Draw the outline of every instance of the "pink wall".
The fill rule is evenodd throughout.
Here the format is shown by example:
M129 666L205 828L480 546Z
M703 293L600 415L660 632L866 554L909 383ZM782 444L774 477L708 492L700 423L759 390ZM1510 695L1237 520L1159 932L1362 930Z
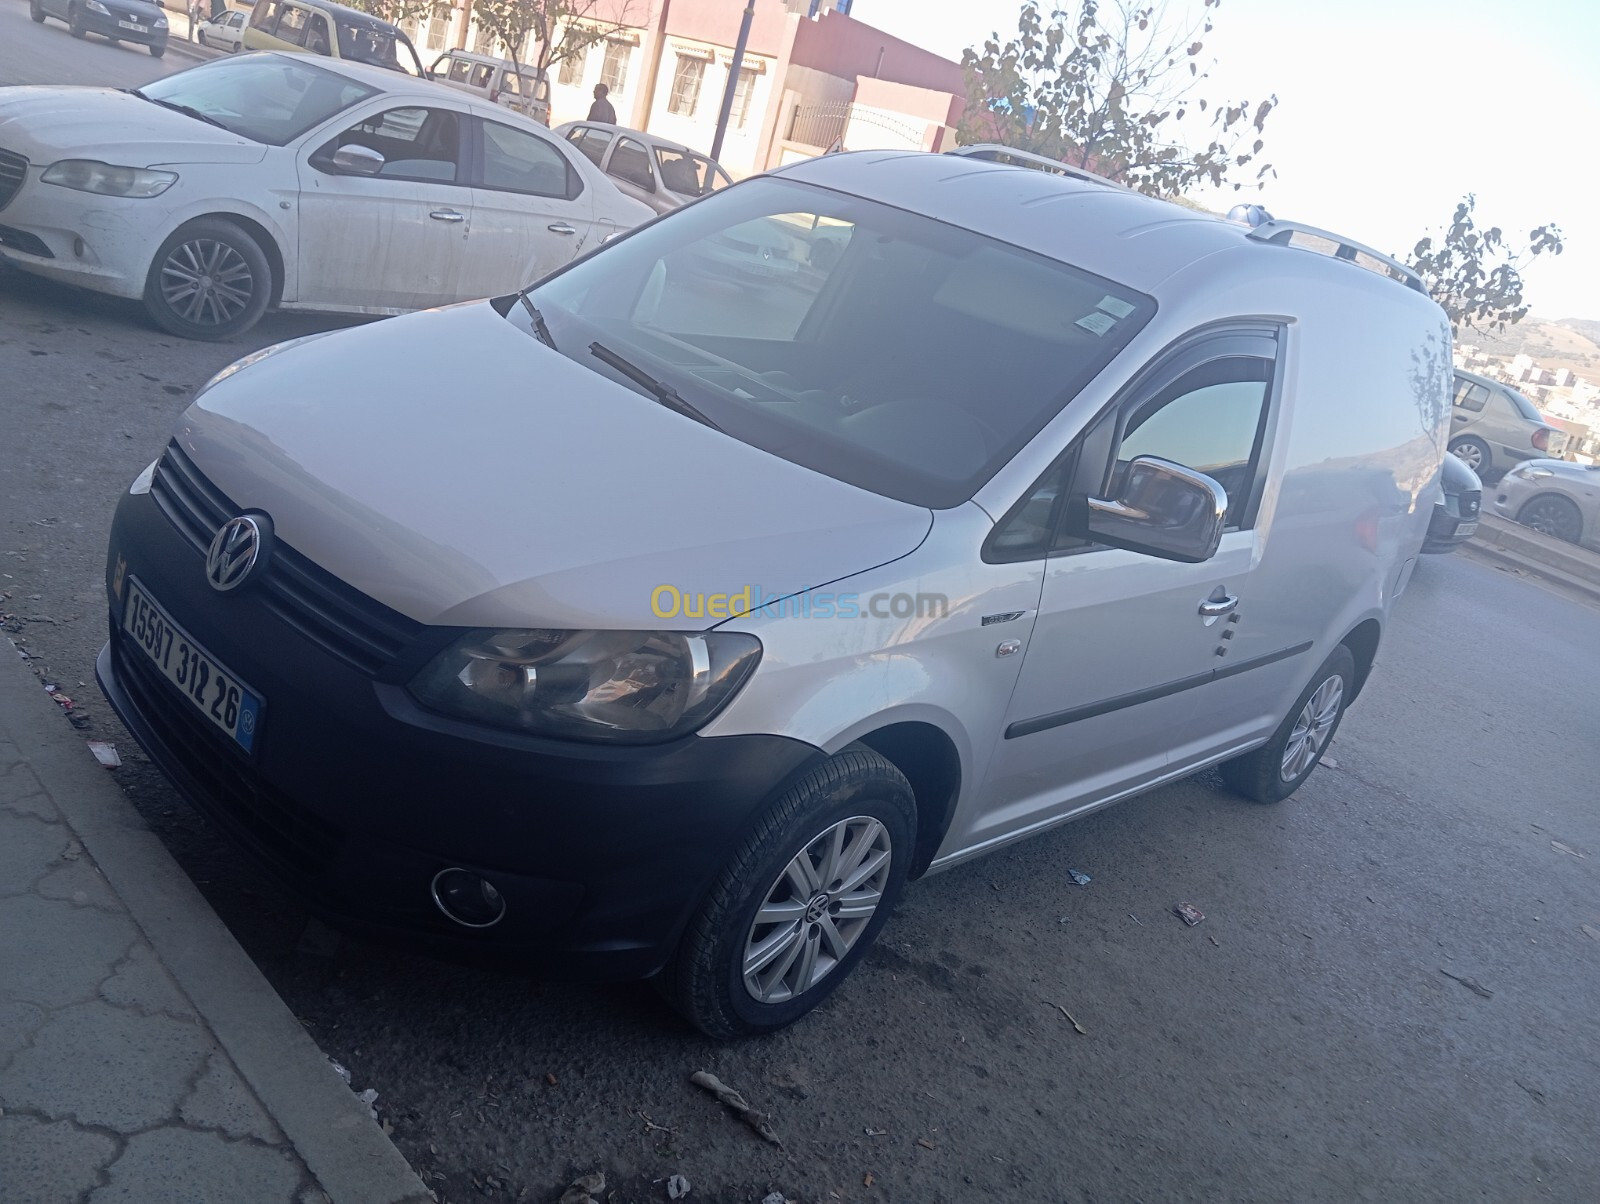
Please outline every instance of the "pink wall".
M730 48L736 44L745 6L737 0L671 0L667 17L668 34ZM747 47L750 52L772 57L778 57L782 46L788 14L781 0L755 0L755 11Z
M854 98L856 103L920 118L941 125L953 125L958 122L963 106L963 99L946 91L925 88L869 77L859 77Z
M801 20L797 29L792 62L843 77L878 77L963 97L966 87L960 65L831 10L816 21ZM758 4L768 1L782 13L777 0L758 0ZM677 0L670 16L677 18Z

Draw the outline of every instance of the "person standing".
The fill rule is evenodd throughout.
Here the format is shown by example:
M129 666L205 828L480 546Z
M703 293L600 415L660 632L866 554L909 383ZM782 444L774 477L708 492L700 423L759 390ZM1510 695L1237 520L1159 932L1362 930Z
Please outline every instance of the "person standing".
M188 38L192 41L198 40L198 28L204 19L203 10L201 0L189 0L188 7L189 27Z
M602 83L596 85L593 91L594 100L587 117L588 121L617 125L617 116L614 108L607 98L610 90L606 84Z

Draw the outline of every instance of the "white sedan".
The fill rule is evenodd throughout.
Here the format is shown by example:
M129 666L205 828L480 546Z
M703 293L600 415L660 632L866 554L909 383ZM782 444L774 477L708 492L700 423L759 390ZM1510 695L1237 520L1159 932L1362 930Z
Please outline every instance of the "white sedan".
M287 309L386 314L516 291L614 233L654 216L648 206L622 195L593 164L543 127L498 105L378 68L300 55L264 53L217 60L131 90L62 86L0 89L0 257L21 270L117 296L141 299L158 325L183 337L220 340L250 328L271 304Z
M228 10L196 26L195 32L200 45L236 53L243 49L242 39L248 13L242 10Z

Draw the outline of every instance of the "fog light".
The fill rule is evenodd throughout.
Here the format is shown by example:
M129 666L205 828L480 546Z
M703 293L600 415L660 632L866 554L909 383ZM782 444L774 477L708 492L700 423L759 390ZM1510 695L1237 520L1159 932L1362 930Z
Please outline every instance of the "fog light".
M478 874L455 866L441 871L433 878L431 886L432 898L443 914L456 923L469 928L487 928L497 923L505 916L506 904L502 895L493 884Z

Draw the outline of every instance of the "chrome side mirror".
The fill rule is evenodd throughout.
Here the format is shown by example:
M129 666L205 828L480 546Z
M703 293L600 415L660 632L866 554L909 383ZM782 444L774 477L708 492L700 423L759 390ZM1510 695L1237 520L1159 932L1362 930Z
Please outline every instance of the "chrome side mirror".
M1128 466L1119 497L1112 499L1088 498L1088 536L1096 542L1170 560L1193 563L1206 561L1215 554L1222 536L1228 504L1227 494L1220 484L1208 476L1172 462L1152 456L1138 456Z
M365 176L375 176L380 172L386 161L382 154L368 147L357 144L346 144L335 151L331 158L332 165L342 173Z

